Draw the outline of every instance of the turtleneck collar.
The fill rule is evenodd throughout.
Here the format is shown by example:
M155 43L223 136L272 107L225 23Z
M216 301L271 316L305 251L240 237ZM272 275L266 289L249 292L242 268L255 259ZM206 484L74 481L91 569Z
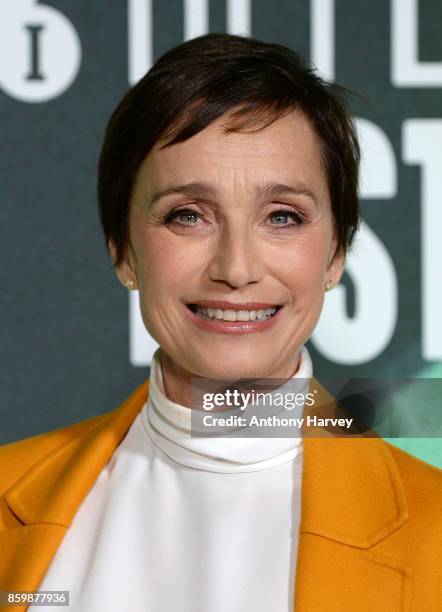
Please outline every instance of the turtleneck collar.
M209 438L191 437L191 417L192 409L171 401L165 394L159 348L154 354L151 366L148 401L141 411L141 420L145 430L155 445L173 460L182 465L195 469L224 473L249 472L272 468L294 459L302 453L302 439L298 437L289 438L215 437ZM310 380L312 376L312 362L306 346L302 346L300 352L300 362L299 367L293 379L300 379L296 391L302 393L307 393ZM217 417L229 416L233 410L216 412ZM298 407L295 416L302 416L303 407ZM243 428L240 436L245 436Z

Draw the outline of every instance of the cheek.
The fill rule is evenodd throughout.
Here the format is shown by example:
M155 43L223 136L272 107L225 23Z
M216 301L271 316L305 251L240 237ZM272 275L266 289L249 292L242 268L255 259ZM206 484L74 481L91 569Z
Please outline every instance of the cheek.
M327 238L322 231L315 233L307 233L303 236L298 238L290 245L285 244L271 254L267 251L268 259L275 276L284 279L284 283L299 297L309 299L322 288L323 281L326 270L327 256Z
M166 294L172 289L186 287L189 281L198 275L198 268L203 267L204 253L200 246L172 235L161 230L153 230L145 236L140 244L139 252L141 256L139 263L141 268L142 286L153 298Z

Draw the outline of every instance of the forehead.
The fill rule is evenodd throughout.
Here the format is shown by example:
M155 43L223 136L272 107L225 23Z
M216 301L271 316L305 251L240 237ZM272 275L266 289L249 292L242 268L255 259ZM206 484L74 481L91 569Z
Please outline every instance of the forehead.
M229 125L229 115L222 116L188 140L163 148L164 142L158 142L144 161L140 170L146 188L150 191L173 181L175 183L193 180L202 180L222 183L231 179L236 183L253 181L264 176L270 180L286 180L301 179L317 189L321 187L326 179L322 161L320 140L307 118L299 111L293 111L262 128L258 125L247 127L247 131L226 132L225 128Z

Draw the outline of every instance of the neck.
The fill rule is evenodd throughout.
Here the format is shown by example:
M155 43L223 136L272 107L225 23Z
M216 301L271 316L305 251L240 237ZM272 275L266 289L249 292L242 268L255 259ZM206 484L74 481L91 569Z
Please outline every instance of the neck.
M159 357L163 376L164 390L166 397L173 402L189 408L195 408L192 403L191 380L197 378L203 378L183 368L173 360L160 348ZM274 378L282 380L282 383L295 376L299 369L300 363L300 350L298 349L293 360L284 366L264 377L269 379Z

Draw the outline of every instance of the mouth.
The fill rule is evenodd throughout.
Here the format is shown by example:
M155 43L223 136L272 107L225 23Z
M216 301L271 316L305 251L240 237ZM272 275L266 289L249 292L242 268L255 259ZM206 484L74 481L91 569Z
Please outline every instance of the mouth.
M235 322L239 322L244 323L256 321L262 321L273 318L281 309L283 305L275 305L264 308L248 308L239 305L232 308L207 307L199 304L186 304L187 308L190 309L193 314L202 319L221 323L226 322L230 323Z

